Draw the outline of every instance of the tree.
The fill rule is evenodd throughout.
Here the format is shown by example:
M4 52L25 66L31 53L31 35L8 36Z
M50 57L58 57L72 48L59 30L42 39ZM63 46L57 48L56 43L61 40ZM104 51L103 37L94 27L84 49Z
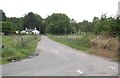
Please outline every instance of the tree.
M4 12L2 10L2 21L6 21L6 17L7 18Z
M21 17L22 18L13 17L9 17L11 18L7 18L7 22L11 22L12 24L13 29L12 29L14 32L22 29L22 22L23 18Z
M93 32L97 34L101 32L101 26L100 19L98 17L94 17L92 22L93 28Z
M12 33L12 23L10 22L2 22L2 33L3 31L5 35L7 35L11 33Z
M57 13L53 13L52 15L47 17L46 19L46 23L47 25L46 30L45 28L46 33L57 34L65 34L66 33L67 34L73 32L73 28L70 24L70 18L65 14Z
M79 27L77 23L74 19L71 19L70 21L70 25L74 28L74 32L77 33L79 31Z
M94 17L92 24L94 28L94 33L99 34L104 32L105 33L108 35L113 35L111 34L115 33L119 34L120 26L120 21L119 17L107 17L106 14L103 14L100 19L98 17Z
M39 30L40 29L42 24L42 20L41 16L37 15L39 14L34 14L33 12L29 12L28 15L27 13L23 19L23 21L22 26L23 24L23 29L27 28L30 29L37 28Z
M88 20L84 20L83 22L78 23L79 29L83 32L92 32L93 30L92 23L87 21Z
M110 32L115 33L117 33L120 37L120 18L118 16L114 19L112 19L111 29Z
M46 24L45 20L42 20L42 23L40 29L40 33L43 34L45 33L45 29L47 25Z
M108 18L107 18L106 14L103 14L100 19L98 17L94 17L92 25L93 25L94 29L94 31L93 29L94 33L99 34L104 32L108 33L109 32L111 28L110 27L112 23L112 17Z

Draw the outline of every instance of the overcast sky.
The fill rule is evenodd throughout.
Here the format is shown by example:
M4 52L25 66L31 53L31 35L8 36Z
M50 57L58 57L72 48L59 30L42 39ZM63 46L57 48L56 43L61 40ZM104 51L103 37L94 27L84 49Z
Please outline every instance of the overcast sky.
M32 12L31 11L40 15L41 17L46 18L47 16L52 14L53 13L64 13L68 15L71 19L75 19L78 22L85 20L89 20L90 21L92 20L94 16L96 16L100 17L102 14L103 13L107 13L107 16L113 16L117 14L118 8L118 3L120 0L0 0L0 9L2 9L6 14L6 16L11 17L21 17L28 13L28 12Z

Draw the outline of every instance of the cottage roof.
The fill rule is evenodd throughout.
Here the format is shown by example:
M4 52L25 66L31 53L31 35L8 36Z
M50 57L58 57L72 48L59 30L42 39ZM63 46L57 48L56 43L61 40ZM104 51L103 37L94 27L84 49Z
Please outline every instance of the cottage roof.
M24 31L28 32L32 32L34 30L32 29L28 29Z

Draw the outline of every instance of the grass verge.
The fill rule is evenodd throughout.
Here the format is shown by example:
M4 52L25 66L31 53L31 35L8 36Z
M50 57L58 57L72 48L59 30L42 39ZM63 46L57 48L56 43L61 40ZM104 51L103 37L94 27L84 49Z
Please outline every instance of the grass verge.
M81 35L60 35L62 36L49 35L48 37L51 39L64 44L72 48L83 51L88 52L88 53L104 57L110 59L117 61L120 61L120 57L118 51L119 48L120 50L119 45L120 45L118 39L118 38L109 37L101 35L98 35L100 36L94 34L88 33Z
M14 60L15 61L20 60L29 56L35 53L34 52L34 51L36 47L38 41L40 40L38 36L36 35L12 35L10 36L2 36L2 42L3 48L2 49L2 53L0 53L2 56L2 64L5 64L10 62Z

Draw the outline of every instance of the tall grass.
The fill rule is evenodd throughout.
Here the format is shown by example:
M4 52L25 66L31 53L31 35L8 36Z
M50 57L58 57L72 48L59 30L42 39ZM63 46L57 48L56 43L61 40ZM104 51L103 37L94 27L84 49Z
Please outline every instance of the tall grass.
M39 39L37 35L13 35L11 36L3 36L2 40L2 44L4 47L2 50L2 61L3 65L5 63L11 62L13 60L18 60L28 57L28 56L33 54L38 41L39 41Z

